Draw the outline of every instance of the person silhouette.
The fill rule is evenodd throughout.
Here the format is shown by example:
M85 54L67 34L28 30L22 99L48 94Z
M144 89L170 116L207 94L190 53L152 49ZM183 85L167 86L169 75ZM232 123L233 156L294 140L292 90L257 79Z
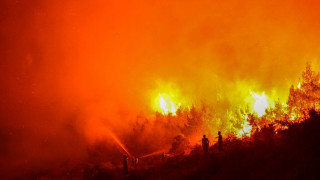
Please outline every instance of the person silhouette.
M123 162L124 174L128 174L128 159L127 155L123 155Z
M205 136L207 135L203 135L202 141L202 145L203 149L205 155L208 154L209 144L209 139Z
M217 136L218 140L218 147L219 151L221 151L223 146L223 142L221 133L222 132L218 131L218 138Z

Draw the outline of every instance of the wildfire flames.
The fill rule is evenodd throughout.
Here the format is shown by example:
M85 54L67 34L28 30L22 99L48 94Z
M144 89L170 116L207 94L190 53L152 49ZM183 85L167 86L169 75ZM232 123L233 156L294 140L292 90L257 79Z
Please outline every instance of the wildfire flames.
M253 98L254 96L255 101L253 105L254 112L255 111L258 115L258 117L260 117L264 115L265 114L265 110L267 109L269 105L267 101L267 97L264 93L264 91L261 95L254 93L252 93Z
M276 123L277 120L283 120L300 121L308 117L308 111L311 109L319 110L319 104L317 101L319 95L318 91L319 85L319 75L312 70L310 64L307 64L306 70L303 73L303 81L298 83L297 89L291 88L287 102L280 102L276 98L272 99L264 93L266 92L258 93L248 90L248 96L243 98L248 101L243 101L244 105L239 109L248 109L240 112L240 117L237 111L228 111L228 118L235 118L229 129L224 129L225 135L232 133L236 134L237 137L250 136L254 129L260 129L265 125L273 124L273 126L278 127ZM158 94L155 100L157 105L155 110L165 116L169 115L177 116L177 111L181 111L179 115L182 119L185 114L190 114L190 105L180 103L179 99L175 99L173 92L169 92L170 96L166 94ZM220 117L201 117L208 121L218 121L215 119ZM200 113L206 114L208 112L203 112L203 109L195 108ZM208 132L213 135L216 134L216 131ZM239 123L239 126L235 125Z
M17 1L3 0L1 4L0 37L2 45L0 47L0 148L0 164L3 169L0 175L3 179L42 179L39 174L44 174L63 167L74 168L74 164L101 165L113 170L122 167L124 153L130 158L151 158L165 152L168 156L179 157L191 153L195 147L200 147L204 133L210 140L210 146L216 146L218 131L222 134L223 140L234 139L238 141L255 138L255 134L269 128L276 133L289 129L290 125L305 122L310 116L310 110L320 111L320 79L319 70L320 18L319 1L289 1L263 0L252 3L237 1L207 0L181 1L76 1L31 1L21 0Z
M157 100L159 104L158 108L159 108L161 113L165 115L168 115L166 114L171 113L172 115L176 115L177 108L178 109L181 105L181 103L176 103L171 100L169 96L165 95L160 95L159 93L159 96Z

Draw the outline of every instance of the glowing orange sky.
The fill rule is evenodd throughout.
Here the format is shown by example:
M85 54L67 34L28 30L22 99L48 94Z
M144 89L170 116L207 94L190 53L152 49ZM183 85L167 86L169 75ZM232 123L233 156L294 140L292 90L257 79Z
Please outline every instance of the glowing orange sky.
M158 82L172 83L179 88L182 95L192 97L195 101L204 99L215 105L218 93L228 93L235 102L241 102L236 86L243 83L251 86L256 90L270 95L274 89L279 97L285 99L291 84L297 83L307 61L312 62L315 69L319 71L320 43L320 2L316 0L285 0L237 1L233 0L173 1L166 0L156 1L106 1L102 0L92 1L55 1L51 0L21 1L3 0L0 4L1 11L0 28L0 84L1 114L0 127L2 132L0 138L4 139L0 156L8 158L29 148L24 144L33 145L41 141L40 136L47 138L53 137L53 144L63 142L67 145L65 139L83 136L82 127L86 124L102 124L114 127L125 127L127 120L139 114L152 111L149 93L158 88ZM64 129L64 124L77 124L72 135ZM65 138L54 136L58 133L63 134ZM76 119L74 123L69 119Z

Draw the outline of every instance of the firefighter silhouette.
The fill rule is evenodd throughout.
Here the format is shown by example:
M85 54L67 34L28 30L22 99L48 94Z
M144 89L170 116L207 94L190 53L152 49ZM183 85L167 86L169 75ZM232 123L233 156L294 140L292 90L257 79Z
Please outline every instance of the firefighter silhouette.
M220 131L218 131L218 138L217 136L218 140L218 147L219 151L221 151L223 146L222 136Z
M123 158L123 162L124 174L128 174L128 159L127 155L124 155Z
M207 137L205 136L207 135L203 135L202 141L202 145L204 153L204 154L208 154L209 145L209 141Z

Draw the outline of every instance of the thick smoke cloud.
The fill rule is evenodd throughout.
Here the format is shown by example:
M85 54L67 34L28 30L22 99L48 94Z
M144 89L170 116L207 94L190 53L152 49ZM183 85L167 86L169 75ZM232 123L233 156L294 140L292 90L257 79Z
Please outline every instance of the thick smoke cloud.
M23 174L39 168L52 168L42 165L58 166L65 161L80 161L87 158L87 146L104 139L111 146L115 146L106 132L110 130L123 139L132 131L131 124L138 120L137 116L150 117L153 113L152 103L160 84L172 84L189 103L195 105L204 103L214 107L216 115L245 102L244 97L251 90L278 97L285 102L290 84L297 84L307 61L312 62L314 68L318 71L320 18L319 4L316 0L300 1L222 1L142 1L138 2L116 1L72 1L64 2L50 1L1 1L0 38L0 68L0 100L0 136L1 142L0 157L1 167L5 169L5 175L18 173Z

